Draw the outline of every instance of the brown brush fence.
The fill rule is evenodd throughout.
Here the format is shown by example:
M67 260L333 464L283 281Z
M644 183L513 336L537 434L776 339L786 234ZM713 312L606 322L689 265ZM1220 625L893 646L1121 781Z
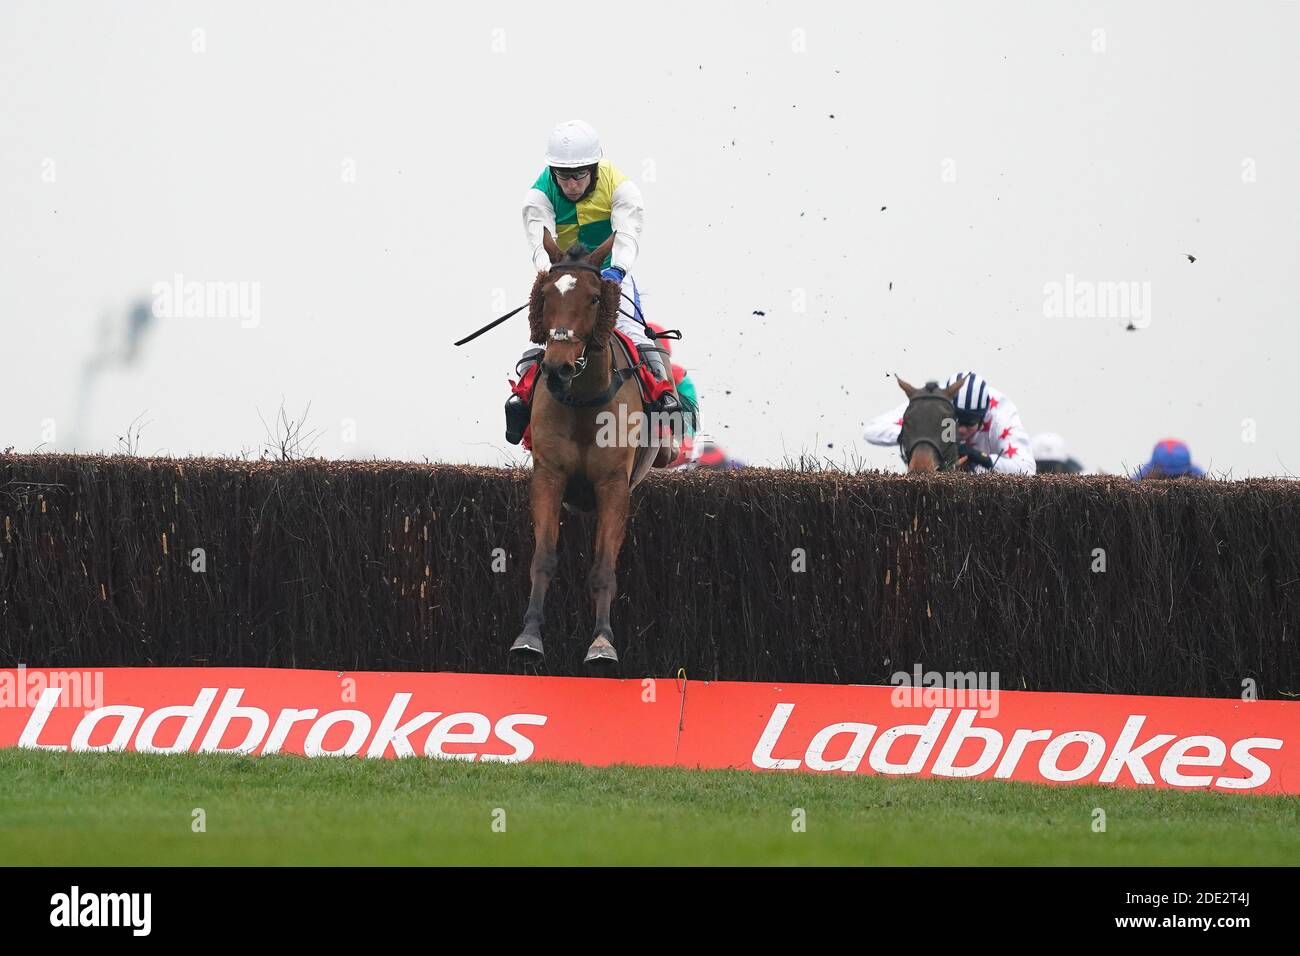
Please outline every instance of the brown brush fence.
M693 679L882 683L896 670L996 671L1004 689L1238 696L1249 677L1264 698L1300 694L1300 484L1278 480L1143 483L1103 477L930 477L747 469L729 473L655 474L639 489L622 557L613 626L625 676L688 674ZM531 541L526 470L381 462L265 462L0 455L0 666L253 665L343 669L503 671L526 605ZM579 674L592 613L585 589L593 519L566 515L561 536L561 565L546 608L547 674ZM194 549L203 549L206 570L194 570Z

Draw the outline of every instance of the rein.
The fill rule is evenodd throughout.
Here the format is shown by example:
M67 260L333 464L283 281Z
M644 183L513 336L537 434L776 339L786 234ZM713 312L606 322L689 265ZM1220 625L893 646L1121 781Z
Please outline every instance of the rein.
M571 407L590 407L603 405L611 401L624 384L645 362L639 362L624 369L610 369L610 385L599 394L587 399L577 399L562 389L551 377L547 375L547 387L553 398L561 404ZM620 295L632 305L633 313L618 308L620 314L640 323L651 340L664 339L681 340L681 330L672 329L657 333L649 328L644 317L644 310L639 308L634 299L620 290ZM527 302L453 343L458 347L471 341L528 308L532 302ZM581 260L554 263L547 272L553 273L574 270L588 271L599 275L603 270L592 264ZM583 340L583 353L577 358L575 377L582 374L587 364L586 350L589 343Z
M476 338L499 325L510 318L529 307L530 303L527 302L489 323L467 336L455 342L454 346L460 346ZM578 269L595 272L599 275L600 270L588 263L580 261L553 264L548 272L553 272L574 269Z
M585 399L577 399L567 392L550 376L546 376L548 390L555 400L568 407L586 407L601 406L610 402L627 380L640 368L643 363L638 363L625 369L611 369L609 386L602 392L595 396Z
M681 340L681 331L676 329L666 330L662 333L656 333L649 329L644 316L644 309L638 307L633 298L620 290L620 295L632 305L634 312L630 313L620 307L619 314L638 322L646 328L646 334L653 340L662 338L676 340ZM455 342L454 346L458 347L471 341L528 308L530 303L525 303ZM554 272L558 270L578 269L600 274L601 270L587 262L578 261L553 264L549 272Z

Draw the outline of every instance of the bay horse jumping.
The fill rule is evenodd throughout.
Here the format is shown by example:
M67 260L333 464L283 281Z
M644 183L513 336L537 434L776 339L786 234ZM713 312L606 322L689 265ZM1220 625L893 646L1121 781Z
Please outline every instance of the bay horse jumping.
M648 418L634 366L612 340L621 296L619 283L601 279L601 264L614 244L613 235L592 252L578 243L562 254L548 229L543 243L553 266L536 278L529 304L531 341L545 346L532 403L530 427L533 470L529 491L536 543L530 570L531 593L522 631L509 650L522 663L537 663L544 655L542 632L544 600L558 564L557 551L561 506L597 513L594 556L587 583L595 609L594 637L583 662L594 667L617 664L609 613L616 588L616 561L623 540L632 489L656 463L667 464L677 453L671 442L663 449L658 430L647 428ZM694 414L684 403L683 418Z
M903 415L898 441L900 453L909 473L928 472L947 470L959 465L959 444L956 431L956 412L954 400L965 383L964 376L945 388L940 387L937 382L930 381L922 388L917 388L896 376L899 385L910 401Z

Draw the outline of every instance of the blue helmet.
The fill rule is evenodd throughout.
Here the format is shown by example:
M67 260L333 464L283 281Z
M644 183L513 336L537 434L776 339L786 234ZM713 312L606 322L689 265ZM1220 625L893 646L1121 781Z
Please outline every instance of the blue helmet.
M1176 439L1163 439L1156 444L1149 462L1139 469L1138 477L1157 476L1177 477L1184 476L1202 477L1204 473L1201 469L1192 463L1189 446L1184 442Z

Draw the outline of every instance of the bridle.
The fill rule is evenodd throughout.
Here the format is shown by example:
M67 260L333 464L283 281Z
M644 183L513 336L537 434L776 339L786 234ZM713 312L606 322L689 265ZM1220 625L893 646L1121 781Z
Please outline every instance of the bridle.
M548 389L554 398L562 404L577 407L586 407L608 403L627 379L643 366L644 360L624 369L611 369L611 381L609 387L599 395L583 400L573 398L571 394L559 388L551 378L547 376ZM577 336L571 329L558 328L549 330L546 334L547 342L581 342L582 350L574 363L575 367L573 378L577 377L586 369L588 340ZM532 305L531 300L455 342L456 346L464 345L503 323ZM602 269L582 259L553 263L547 274L573 270L588 271L600 276ZM680 340L681 331L673 329L660 332L646 331L650 338ZM645 324L644 318L627 312L620 308L618 313ZM634 300L620 289L620 295L636 308ZM603 348L610 348L608 340Z
M549 342L569 343L577 341L581 343L582 349L574 362L575 368L573 378L580 376L585 369L587 364L586 351L590 343L587 339L579 337L570 329L559 327L548 331L547 336ZM573 270L589 271L599 276L600 270L593 265L583 261L571 261L553 264L548 271L549 273L566 272Z
M547 385L552 397L562 404L574 407L602 406L611 401L626 381L637 372L642 363L637 363L627 368L610 370L610 384L604 391L587 399L577 399L557 386L551 378L547 376ZM548 341L565 343L580 342L583 349L574 362L575 370L572 378L576 379L585 370L587 363L586 351L590 344L589 340L579 336L569 329L561 327L547 331ZM581 260L556 263L551 266L548 273L565 272L571 270L588 271L600 276L602 270L593 264ZM608 340L601 350L610 348Z
M574 361L575 368L574 379L581 375L587 364L586 351L590 343L587 339L579 337L570 329L560 327L548 331L548 341L562 343L581 342L582 350ZM567 272L573 270L588 271L600 276L601 270L593 264L579 260L552 264L547 273Z
M940 392L928 391L914 395L911 399L903 416L903 423L898 440L900 454L905 465L909 465L913 452L918 445L926 444L933 448L938 462L938 470L943 471L955 466L958 458L957 442L935 441L928 437L919 437L909 441L908 413L918 401L935 400L943 402L951 413L949 417L956 423L956 408L952 400Z
M594 273L601 277L602 269L586 261L578 260L553 264L547 272L551 273L575 269ZM645 326L646 321L636 301L620 289L620 296L630 304L634 311L630 313L621 307L617 310L622 315ZM659 333L647 329L647 333L652 340L660 339L681 340L681 331L676 329L667 329ZM570 330L552 330L552 341L573 341L575 338ZM554 338L554 332L565 332L566 338ZM585 358L574 375L579 374L585 365ZM587 343L583 341L584 353Z

